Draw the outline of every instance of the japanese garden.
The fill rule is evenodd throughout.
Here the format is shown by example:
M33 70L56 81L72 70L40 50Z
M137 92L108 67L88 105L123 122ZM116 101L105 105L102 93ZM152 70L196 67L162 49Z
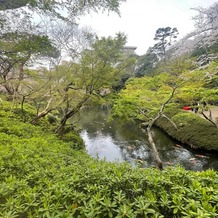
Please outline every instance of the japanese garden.
M119 31L115 36L101 37L91 29L79 26L81 15L95 11L120 14L120 6L126 0L101 0L97 1L75 0L64 1L54 0L0 0L0 158L0 217L9 218L43 217L84 218L128 217L133 218L211 217L218 217L218 1L207 8L195 7L196 15L193 19L195 23L195 29L179 40L179 28L166 26L158 28L154 36L154 42L144 55L136 55L134 46L127 46L127 35Z

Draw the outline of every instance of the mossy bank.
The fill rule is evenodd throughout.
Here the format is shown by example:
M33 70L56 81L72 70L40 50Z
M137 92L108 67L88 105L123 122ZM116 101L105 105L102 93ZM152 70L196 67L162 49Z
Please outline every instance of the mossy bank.
M167 120L164 118L157 120L156 125L162 129L169 135L180 142L188 145L195 149L211 150L218 151L218 129L214 127L214 125L208 121L200 117L195 114L185 111L179 110L176 114L172 115L171 116L172 121L177 125L178 129L178 130Z

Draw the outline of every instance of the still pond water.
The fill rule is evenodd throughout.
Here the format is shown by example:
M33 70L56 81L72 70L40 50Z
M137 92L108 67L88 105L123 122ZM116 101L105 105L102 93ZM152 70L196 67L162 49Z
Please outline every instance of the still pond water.
M147 138L146 132L134 124L122 124L117 120L109 123L107 122L109 111L105 110L84 110L77 125L81 130L80 134L85 143L87 152L90 156L109 161L114 161L121 162L125 161L135 166L139 165L143 167L155 166ZM153 136L160 154L160 156L165 165L174 165L178 164L189 170L197 171L211 168L218 171L218 153L214 154L204 153L204 154L183 146L171 138L158 128L154 128L154 132Z

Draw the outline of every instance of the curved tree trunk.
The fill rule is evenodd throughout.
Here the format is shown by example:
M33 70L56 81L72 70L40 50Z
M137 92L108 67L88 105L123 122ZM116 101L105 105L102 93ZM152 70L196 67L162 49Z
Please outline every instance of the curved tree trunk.
M47 109L46 111L46 109L40 113L34 118L29 122L32 124L36 124L40 119L44 117L53 110L51 109Z
M44 117L53 110L53 108L49 108L52 100L52 98L50 98L45 109L41 112L34 118L29 122L32 124L38 123L36 122L43 117Z
M56 133L60 136L62 136L63 135L65 131L65 127L68 119L70 118L79 111L84 104L90 97L90 95L86 95L88 96L85 96L83 100L77 104L77 106L72 109L69 110L69 108L66 108L66 111L68 112L66 112L61 120L60 124L56 130L55 129L55 133Z

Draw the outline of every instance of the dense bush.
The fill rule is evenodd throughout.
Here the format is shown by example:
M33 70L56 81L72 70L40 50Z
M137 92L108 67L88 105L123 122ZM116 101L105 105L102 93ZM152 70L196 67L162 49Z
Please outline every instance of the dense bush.
M20 218L31 217L64 217L68 218L73 217L90 217L94 218L103 217L170 217L218 217L218 174L211 170L203 172L189 172L179 167L173 168L168 168L162 171L152 168L147 169L139 168L134 168L127 164L109 163L102 161L94 160L82 151L77 151L72 148L72 142L64 142L38 127L17 121L11 114L9 118L0 116L0 125L1 129L0 140L0 217L16 217Z

